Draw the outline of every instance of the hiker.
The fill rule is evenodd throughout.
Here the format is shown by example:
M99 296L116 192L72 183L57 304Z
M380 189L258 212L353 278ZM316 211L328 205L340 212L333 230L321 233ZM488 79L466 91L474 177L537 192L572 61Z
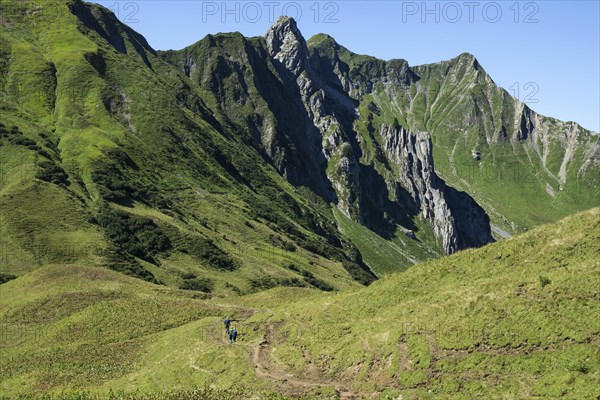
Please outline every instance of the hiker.
M229 344L232 344L234 341L234 333L235 331L237 336L237 330L236 332L235 328L231 328L228 332L228 338Z
M233 342L235 343L237 340L237 329L235 328L232 329L232 334Z
M227 318L224 321L225 329L227 334L228 333L229 335L230 329L231 319L230 321L229 317L225 317Z

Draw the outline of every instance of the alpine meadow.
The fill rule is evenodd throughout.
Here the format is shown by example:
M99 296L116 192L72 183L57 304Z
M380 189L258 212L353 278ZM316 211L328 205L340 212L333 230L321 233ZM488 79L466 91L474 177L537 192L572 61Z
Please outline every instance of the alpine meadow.
M305 40L293 18L281 16L263 36L247 37L238 32L211 34L181 50L159 51L102 5L77 0L0 0L0 399L166 399L170 400L275 399L600 399L600 135L577 124L543 116L496 84L474 55L465 52L444 62L415 66L402 59L384 60L354 53L323 33Z

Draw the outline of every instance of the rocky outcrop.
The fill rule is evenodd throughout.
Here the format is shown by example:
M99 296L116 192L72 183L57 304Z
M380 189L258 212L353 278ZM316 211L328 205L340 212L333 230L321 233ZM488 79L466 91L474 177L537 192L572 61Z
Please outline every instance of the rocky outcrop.
M398 181L409 193L416 208L426 220L430 221L435 233L442 241L444 251L449 254L466 247L479 246L492 241L491 230L488 215L468 194L457 191L447 186L443 180L436 175L434 168L431 140L427 132L417 132L413 134L399 126L392 127L383 124L379 133L384 139L386 152L399 169Z
M308 49L305 40L298 29L295 21L288 17L282 17L265 33L265 39L269 55L281 64L283 70L288 72L295 78L304 73L308 73ZM304 91L308 88L303 87Z
M493 175L500 169L507 171L513 181L521 183L523 174L538 194L545 193L552 199L559 191L563 197L570 197L564 203L580 203L580 208L587 208L595 204L594 196L587 187L599 185L598 134L585 129L574 122L566 122L538 114L526 104L497 85L479 64L473 55L465 53L453 59L439 63L410 67L419 77L419 81L410 97L411 101L429 96L430 100L418 111L423 115L431 115L434 122L428 125L438 138L444 136L443 148L452 149L470 143L476 144L471 153L473 160L481 163L483 174ZM489 163L489 157L505 148L508 143L514 156L506 160L504 165L500 162ZM522 93L529 102L536 103L537 88L533 81L522 85ZM453 150L447 154L449 163L459 163L464 153ZM477 195L484 197L488 207L494 202L494 193L485 194L485 187ZM514 193L527 201L532 190ZM423 118L409 120L411 129ZM468 183L461 182L457 182L467 189L471 189ZM450 91L454 92L452 96L439 96ZM430 93L438 93L434 98Z

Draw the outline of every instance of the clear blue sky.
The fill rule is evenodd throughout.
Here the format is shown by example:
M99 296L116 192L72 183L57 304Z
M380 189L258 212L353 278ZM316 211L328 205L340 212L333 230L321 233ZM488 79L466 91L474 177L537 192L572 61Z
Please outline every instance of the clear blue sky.
M211 1L179 1L161 0L127 1L96 1L115 11L119 18L144 36L155 49L180 49L199 40L209 33L238 31L247 36L263 35L275 19L285 12L296 19L305 38L321 32L331 35L342 45L357 53L372 55L383 59L402 58L415 65L445 60L466 52L473 53L495 82L524 101L537 112L564 120L577 122L586 128L600 132L600 1L478 1L464 0L453 2L391 1L289 1L266 0L233 2Z

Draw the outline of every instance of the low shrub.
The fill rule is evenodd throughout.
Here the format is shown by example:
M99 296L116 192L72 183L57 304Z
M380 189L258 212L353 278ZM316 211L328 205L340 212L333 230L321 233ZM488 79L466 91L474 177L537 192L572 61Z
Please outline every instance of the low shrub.
M14 279L18 278L17 277L16 275L5 273L0 273L0 284L2 284Z
M162 229L158 226L150 219L121 212L113 209L107 205L102 205L96 219L98 223L104 230L107 236L120 251L156 264L154 256L171 248L171 243L168 237L163 233Z
M179 285L179 289L188 290L200 291L206 293L210 293L214 288L214 281L209 278L192 278L190 279L184 279L182 283Z
M551 281L548 277L544 276L539 276L539 281L542 288L543 288L551 283Z
M310 271L303 270L301 273L304 277L304 281L313 286L323 291L331 291L335 290L335 288L324 281L315 277Z
M69 179L68 181L68 176L62 167L50 161L41 161L37 163L38 168L35 175L35 177L38 179L64 187L71 185Z
M211 239L207 239L200 237L194 238L185 238L184 242L180 247L179 251L189 254L202 262L208 266L219 270L232 271L238 268L239 266L237 261L227 253L215 245Z

